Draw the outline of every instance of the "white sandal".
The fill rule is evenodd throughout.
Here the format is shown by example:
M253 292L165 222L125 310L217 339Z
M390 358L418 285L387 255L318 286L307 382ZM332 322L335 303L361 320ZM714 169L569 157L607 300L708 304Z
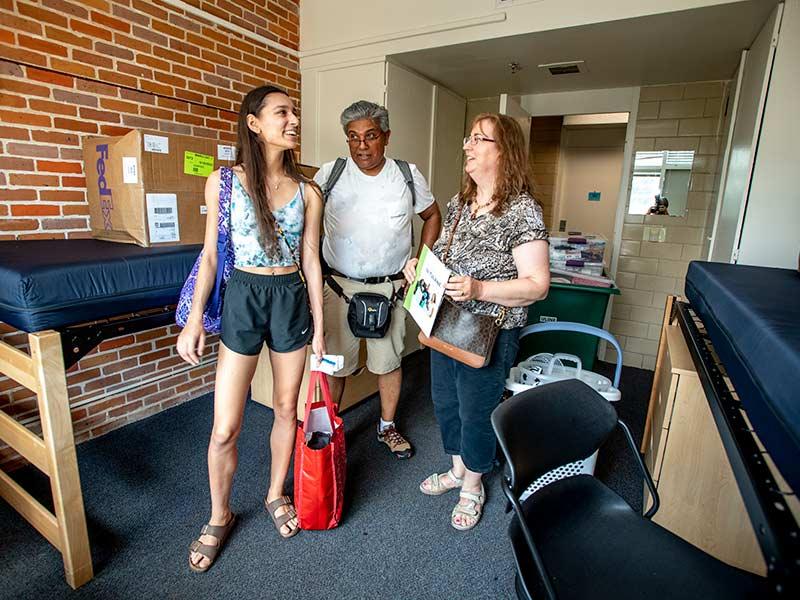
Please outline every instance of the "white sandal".
M432 474L421 483L419 488L422 493L428 495L437 496L458 488L463 484L463 478L456 477L451 469L446 472L441 474L437 473ZM445 485L441 480L448 475L455 485L451 486ZM428 488L424 487L427 482Z
M486 496L482 481L479 493L469 492L462 489L459 494L459 499L463 498L469 501L468 505L456 504L451 514L451 524L456 530L465 531L474 528L480 520L485 502ZM475 521L468 525L463 525L463 517L467 517ZM462 518L462 524L457 523L454 518L459 514Z

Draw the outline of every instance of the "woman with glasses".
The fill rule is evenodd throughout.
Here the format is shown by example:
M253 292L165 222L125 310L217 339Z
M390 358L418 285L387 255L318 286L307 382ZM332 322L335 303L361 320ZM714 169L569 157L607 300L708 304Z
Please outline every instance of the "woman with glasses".
M453 273L446 287L446 294L464 310L483 315L505 315L489 362L484 368L475 369L431 349L431 392L445 452L451 456L452 467L444 473L434 473L421 483L420 492L429 495L438 495L459 488L459 499L451 513L451 525L458 530L470 530L480 521L486 496L481 476L493 468L496 446L489 416L501 399L505 379L517 354L520 328L526 324L527 306L546 296L550 282L547 235L540 207L533 198L525 142L520 125L509 116L485 113L474 118L470 135L464 139L465 164L462 191L450 201L441 234L432 249L440 259L452 235L445 261ZM413 258L403 270L409 282L413 280L416 264Z

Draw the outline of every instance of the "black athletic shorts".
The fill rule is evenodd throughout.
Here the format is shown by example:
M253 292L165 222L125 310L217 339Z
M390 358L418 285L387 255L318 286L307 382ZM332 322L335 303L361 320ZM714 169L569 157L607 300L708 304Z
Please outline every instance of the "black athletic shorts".
M250 273L235 269L227 283L224 296L221 341L229 350L246 355L259 355L264 343L273 351L284 353L296 350L307 344L313 333L313 323L311 318L306 288L297 272L283 275L263 275Z

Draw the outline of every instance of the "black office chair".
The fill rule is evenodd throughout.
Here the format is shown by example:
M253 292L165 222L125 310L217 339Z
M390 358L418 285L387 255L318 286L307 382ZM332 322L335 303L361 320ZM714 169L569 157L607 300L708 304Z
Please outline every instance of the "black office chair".
M527 600L534 598L591 600L660 599L731 599L768 597L766 579L725 564L651 521L658 507L657 492L627 427L620 421L610 403L583 382L573 379L537 387L514 396L499 405L492 414L492 424L507 463L502 487L515 512L509 531L517 568L516 585L518 597ZM531 482L552 469L589 456L599 448L619 424L636 459L655 503L643 516L635 511L619 496L594 477L583 474L555 481L529 496L521 505L518 499Z

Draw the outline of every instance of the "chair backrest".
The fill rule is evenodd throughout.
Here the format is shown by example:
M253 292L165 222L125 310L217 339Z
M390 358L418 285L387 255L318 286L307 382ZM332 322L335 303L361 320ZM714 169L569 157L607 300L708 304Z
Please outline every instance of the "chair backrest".
M504 401L493 411L491 419L495 433L508 464L511 478L510 483L512 490L518 497L533 480L555 468L591 455L604 443L617 424L617 415L610 403L588 385L577 379L571 379L544 385L527 390Z

